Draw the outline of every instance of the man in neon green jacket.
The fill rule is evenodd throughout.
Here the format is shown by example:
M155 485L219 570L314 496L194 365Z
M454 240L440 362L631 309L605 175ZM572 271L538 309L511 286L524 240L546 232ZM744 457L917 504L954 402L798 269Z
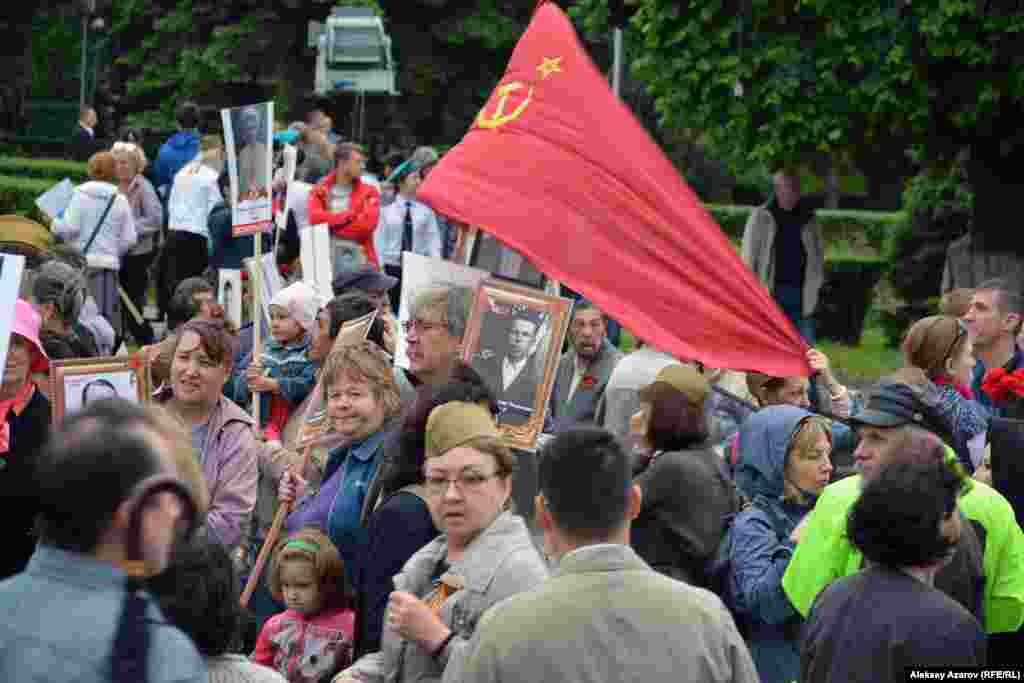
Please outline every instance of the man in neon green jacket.
M929 430L924 408L917 400L912 388L904 384L882 383L870 398L865 409L850 420L859 423L861 440L855 455L862 474L833 483L823 491L814 509L793 533L799 544L783 578L783 588L789 600L804 617L808 615L817 595L835 579L853 574L861 569L863 558L846 536L847 514L859 495L864 479L870 480L891 458L930 452L927 443L938 439ZM974 481L969 492L960 499L959 506L965 517L980 526L984 549L983 560L984 589L983 600L983 625L989 634L1015 632L1024 624L1024 534L1016 521L1012 508L1003 496L981 482ZM947 462L956 467L955 454L946 446Z

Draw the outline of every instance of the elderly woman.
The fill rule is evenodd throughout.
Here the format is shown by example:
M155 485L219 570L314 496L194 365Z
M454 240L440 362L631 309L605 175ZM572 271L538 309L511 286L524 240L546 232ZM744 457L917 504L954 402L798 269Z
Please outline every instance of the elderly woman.
M150 181L142 175L147 163L146 155L140 146L132 142L116 142L110 151L115 160L118 189L126 197L131 208L138 236L138 243L121 261L120 282L125 292L140 313L144 310L149 284L149 269L155 256L159 231L163 223L163 207ZM153 340L152 330L146 325L138 323L130 314L126 319L133 337L140 344L151 344Z
M349 581L358 562L358 553L366 539L360 520L368 490L378 470L400 406L398 393L391 372L390 359L375 343L363 342L331 353L323 365L320 384L332 429L343 444L329 454L319 488L299 504L285 522L289 533L311 526L326 530L342 556ZM280 499L284 502L300 499L307 485L303 478L290 471L281 478Z
M137 244L138 235L131 207L127 198L119 192L117 185L116 160L110 152L100 152L89 158L88 169L91 180L77 187L62 218L55 218L52 225L54 234L74 244L86 258L89 266L88 284L102 314L119 334L121 330L120 307L118 288L122 257Z
M634 482L642 491L641 509L632 526L631 544L638 555L657 571L692 585L706 587L710 584L704 569L714 556L725 531L727 518L738 510L738 499L719 456L707 447L707 429L703 406L711 390L704 376L694 366L674 364L665 367L657 374L655 382L641 390L640 397L645 417L644 442L652 454Z
M258 476L258 445L253 434L253 420L247 413L222 395L222 388L230 372L236 341L221 323L195 319L180 327L171 367L169 386L156 399L182 420L190 432L192 444L198 454L209 491L210 501L206 522L208 533L225 547L232 548L242 541L244 528L249 520L256 503Z
M367 500L363 515L368 537L353 583L354 592L358 597L358 610L355 658L380 649L384 614L390 593L394 590L393 579L413 554L437 536L440 526L430 509L424 474L426 426L430 414L436 407L452 401L481 404L496 416L498 409L497 402L481 377L470 366L460 365L455 370L451 382L441 387L424 386L418 390L416 399L404 415L396 446L389 451Z
M10 342L0 389L0 497L4 502L8 544L0 562L0 580L21 571L32 554L35 544L32 532L39 505L34 467L36 459L48 436L51 422L51 404L36 387L31 374L46 371L48 360L39 339L40 317L28 302L18 299L15 306Z
M798 634L802 620L783 593L781 582L797 543L791 538L793 531L815 504L817 497L829 482L832 471L830 426L826 420L798 407L781 405L766 408L753 415L743 426L740 434L744 450L736 477L738 490L752 500L752 505L737 515L728 542L730 573L727 586L728 598L738 622L744 625L753 660L764 683L789 683L798 678L800 670Z
M503 442L492 413L477 403L451 402L433 409L426 424L425 490L445 532L413 555L394 579L395 592L390 595L380 651L365 655L334 681L389 681L404 682L440 680L449 666L455 675L480 616L491 606L512 595L531 589L547 578L547 570L522 519L508 511L516 460Z
M99 355L97 344L91 332L78 323L87 295L85 280L81 273L68 264L58 260L50 260L40 267L33 281L32 299L41 317L42 323L40 338L48 356L55 360L95 357Z
M985 443L990 417L986 409L976 402L970 388L975 363L972 341L963 322L957 318L948 316L931 316L918 321L907 332L902 347L906 366L896 374L900 380L916 388L923 405L927 406L933 427L947 437L967 471L973 473L982 463L985 453Z

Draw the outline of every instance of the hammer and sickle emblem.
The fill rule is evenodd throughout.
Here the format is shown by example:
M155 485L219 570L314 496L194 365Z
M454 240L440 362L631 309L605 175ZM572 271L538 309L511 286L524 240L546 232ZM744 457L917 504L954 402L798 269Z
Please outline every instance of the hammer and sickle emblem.
M510 113L505 114L505 108L510 95L525 86L519 82L511 82L496 89L499 99L493 113L489 117L485 110L480 113L477 120L478 126L485 129L494 129L506 124L518 118L526 109L532 100L533 90L531 85L524 100Z

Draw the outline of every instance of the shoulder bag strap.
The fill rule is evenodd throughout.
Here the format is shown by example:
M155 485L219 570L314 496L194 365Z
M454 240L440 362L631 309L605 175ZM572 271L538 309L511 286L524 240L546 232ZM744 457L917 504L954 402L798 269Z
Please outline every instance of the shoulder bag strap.
M117 197L117 193L115 192L106 206L105 209L97 223L90 237L82 251L83 255L87 254L105 220L112 206Z

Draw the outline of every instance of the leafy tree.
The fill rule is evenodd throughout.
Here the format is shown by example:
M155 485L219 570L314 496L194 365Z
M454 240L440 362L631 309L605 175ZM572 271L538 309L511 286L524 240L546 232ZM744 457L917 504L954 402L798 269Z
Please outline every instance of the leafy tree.
M823 154L855 160L883 149L894 163L903 163L903 151L916 148L926 166L947 168L962 160L976 199L973 229L978 240L990 248L1022 250L1021 242L1003 222L1014 213L1024 185L1024 130L1019 125L1024 110L1024 14L1017 3L1006 0L908 0L875 4L849 0L639 0L629 28L642 44L631 66L654 94L663 123L675 128L698 130L739 170L753 161L773 165L809 161ZM583 0L584 10L600 12L601 0Z

